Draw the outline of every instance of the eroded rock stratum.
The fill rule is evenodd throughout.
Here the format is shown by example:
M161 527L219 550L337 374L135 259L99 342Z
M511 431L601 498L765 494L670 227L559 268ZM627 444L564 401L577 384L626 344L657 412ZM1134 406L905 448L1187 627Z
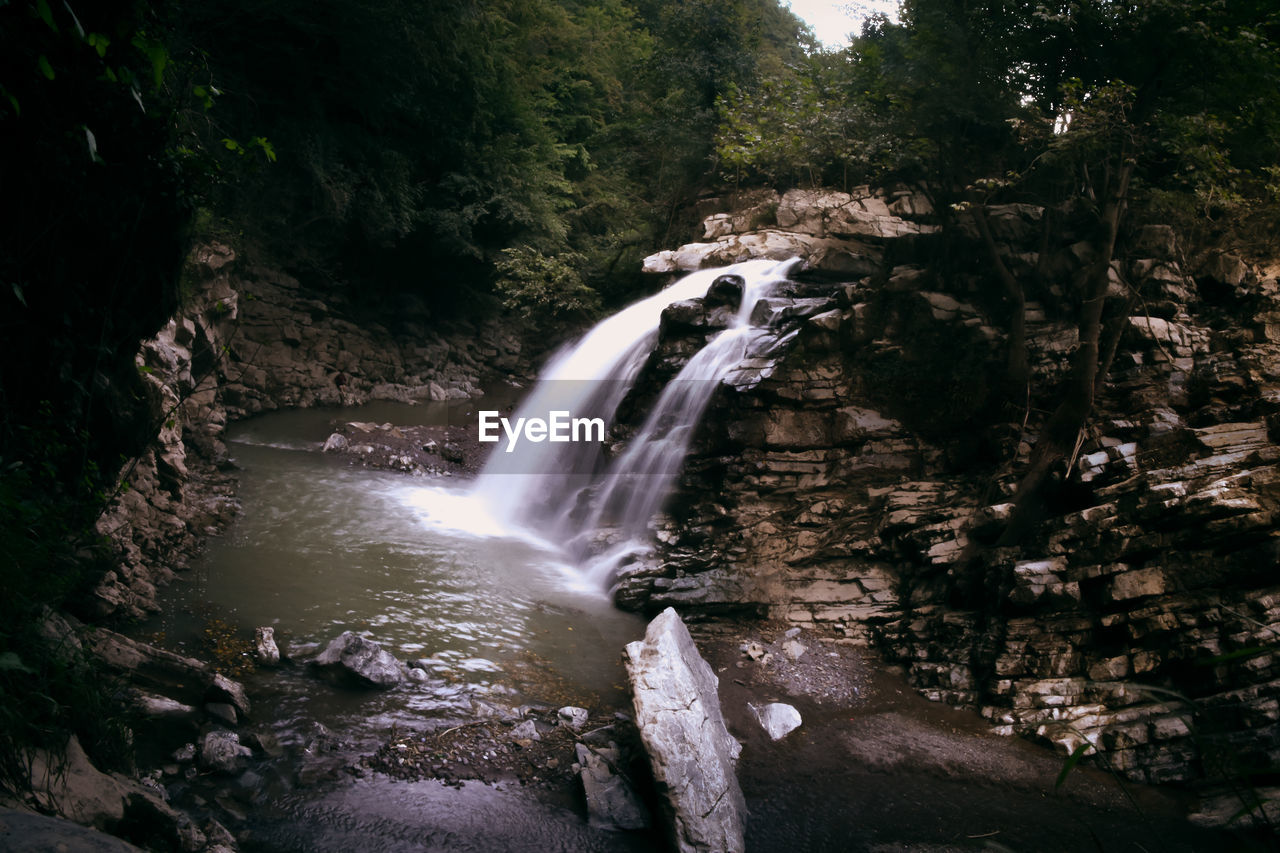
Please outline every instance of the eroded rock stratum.
M1056 402L1078 341L1068 279L1089 248L1070 232L1046 248L1040 239L1043 210L1023 204L989 208L988 217L1005 263L1018 274L1039 270L1042 285L1028 293L1025 315L1032 393L1014 406L1000 392L1011 319L975 233L931 234L928 201L905 188L877 195L794 193L753 198L744 209L707 219L707 241L656 255L646 263L654 273L797 252L811 263L794 288L757 306L775 317L779 344L719 391L663 528L656 557L629 567L618 600L637 609L771 614L801 625L829 627L906 665L912 685L932 699L975 707L1002 731L1036 735L1069 750L1088 742L1118 771L1149 782L1220 780L1280 760L1280 678L1274 656L1280 637L1277 510L1280 499L1280 269L1221 254L1193 255L1166 226L1147 226L1130 237L1112 265L1114 306L1126 284L1138 288L1111 369L1070 466L1056 471L1035 528L1017 547L994 548L1036 435ZM693 306L682 306L664 324L655 371L669 373L690 340L711 331Z

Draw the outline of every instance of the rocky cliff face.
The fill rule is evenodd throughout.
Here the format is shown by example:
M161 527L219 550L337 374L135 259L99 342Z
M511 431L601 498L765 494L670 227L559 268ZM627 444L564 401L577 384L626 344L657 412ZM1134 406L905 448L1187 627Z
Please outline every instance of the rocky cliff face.
M139 616L156 609L156 587L168 581L205 536L223 528L235 515L234 483L223 438L228 423L254 414L289 407L356 405L373 400L412 402L463 399L478 395L482 375L495 371L521 373L521 341L496 318L479 327L464 321L434 322L425 303L410 300L381 308L370 318L338 294L325 301L307 295L293 278L276 270L243 265L228 246L215 244L198 248L192 259L193 290L183 310L140 349L136 361L145 385L158 438L151 448L121 471L121 491L97 526L116 543L120 553L117 570L108 573L95 592L93 617Z
M776 350L748 364L752 377L721 389L660 534L657 558L631 567L619 586L619 601L636 608L781 614L797 625L828 627L905 665L912 683L931 699L976 707L1002 731L1035 735L1071 750L1087 742L1115 769L1151 783L1237 777L1280 761L1280 678L1275 655L1280 639L1277 512L1280 502L1280 269L1251 265L1226 254L1188 260L1170 228L1150 225L1130 240L1125 260L1113 264L1115 306L1126 282L1139 289L1108 380L1071 464L1053 483L1035 533L1017 548L993 548L1021 471L1079 340L1064 282L1089 247L1073 237L1045 246L1039 207L1007 204L988 213L1003 259L1013 271L1050 270L1043 289L1028 295L1025 315L1034 393L1014 409L1000 392L1010 322L976 232L938 234L925 199L902 187L893 193L792 193L752 198L746 210L708 218L706 241L651 257L645 268L664 273L756 257L804 256L809 267L793 290L760 304L778 329ZM680 356L682 340L707 334L693 305L669 310L655 367Z

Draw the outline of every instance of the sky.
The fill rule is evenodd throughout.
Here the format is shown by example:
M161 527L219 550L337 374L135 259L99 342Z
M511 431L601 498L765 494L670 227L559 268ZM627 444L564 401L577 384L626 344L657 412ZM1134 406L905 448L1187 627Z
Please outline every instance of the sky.
M826 47L835 48L849 45L848 33L860 31L863 19L877 11L895 18L899 0L810 0L790 0L790 9L813 28L818 38Z

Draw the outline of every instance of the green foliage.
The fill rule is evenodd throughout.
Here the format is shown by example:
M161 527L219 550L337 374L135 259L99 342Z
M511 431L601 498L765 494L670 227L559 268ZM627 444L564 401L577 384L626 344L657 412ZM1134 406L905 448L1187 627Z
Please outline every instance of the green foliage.
M835 185L845 189L879 172L887 141L878 131L863 103L845 95L852 67L844 54L814 54L799 64L762 79L753 89L732 88L718 99L719 124L716 136L716 151L723 178L737 186L744 182L758 182L780 187L806 184L813 187Z
M497 265L498 275L496 286L507 308L526 314L539 324L549 321L579 320L591 318L598 310L600 305L599 296L583 282L580 271L584 257L571 253L550 257L528 246L504 249Z

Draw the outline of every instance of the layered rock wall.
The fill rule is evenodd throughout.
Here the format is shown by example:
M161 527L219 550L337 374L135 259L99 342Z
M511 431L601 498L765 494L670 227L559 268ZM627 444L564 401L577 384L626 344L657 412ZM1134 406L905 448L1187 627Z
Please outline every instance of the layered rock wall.
M1275 653L1280 637L1280 534L1275 524L1280 501L1280 273L1219 254L1188 261L1169 227L1150 226L1131 236L1113 270L1112 307L1125 304L1126 283L1141 294L1125 324L1113 366L1072 462L1051 484L1040 524L1019 548L993 548L1040 425L1054 405L1078 341L1068 282L1091 248L1069 230L1040 257L1042 210L1024 204L995 207L988 214L1006 264L1020 277L1049 270L1044 286L1029 293L1025 317L1033 378L1031 398L1011 407L1003 387L1010 315L975 230L933 234L926 201L904 189L851 202L842 194L789 193L777 201L777 221L760 228L760 214L712 216L707 223L709 241L653 257L650 270L686 269L763 254L776 258L797 251L810 262L798 289L758 308L781 318L786 346L747 365L756 377L721 389L661 530L658 558L632 566L619 587L619 600L633 607L779 614L799 625L823 626L906 665L912 684L932 699L979 708L1000 729L1042 737L1068 750L1087 742L1131 777L1157 782L1226 777L1280 761L1280 678ZM662 346L678 353L680 336L706 332L667 318ZM860 230L829 223L851 209ZM846 261L853 256L874 262L865 270Z
M119 492L97 526L120 550L116 568L97 586L90 615L138 617L156 609L157 588L172 577L206 535L222 530L237 510L224 436L229 421L286 407L358 405L373 400L408 402L462 400L478 395L482 376L493 371L521 373L521 340L497 317L479 325L464 321L435 322L425 301L405 297L376 309L360 308L338 292L323 300L304 290L295 279L277 270L243 264L226 245L210 244L194 252L189 273L191 290L180 313L141 348L137 360L158 434L152 448L122 469Z

